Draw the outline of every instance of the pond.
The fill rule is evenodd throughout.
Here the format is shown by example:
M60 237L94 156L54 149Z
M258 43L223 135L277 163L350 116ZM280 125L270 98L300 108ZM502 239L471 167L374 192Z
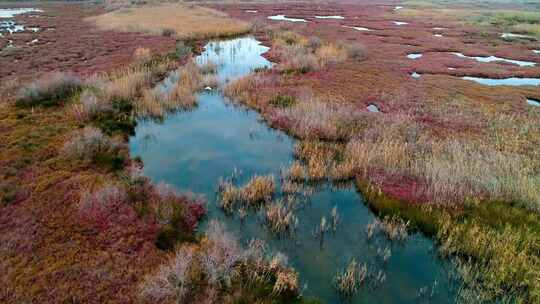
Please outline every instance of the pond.
M358 31L372 31L374 30L365 27L361 27L349 26L342 26L344 27L354 29Z
M408 54L406 57L409 59L414 59L412 60L418 59L424 56L422 55L424 54L418 53L410 53L412 54Z
M268 19L276 21L282 21L299 22L307 22L307 20L299 18L291 18L287 17L284 15L276 15L272 16L269 16Z
M216 193L219 178L236 175L241 186L253 175L274 174L279 185L281 168L289 166L294 159L293 152L295 140L284 133L270 128L264 123L258 113L241 106L234 105L217 90L202 92L198 94L199 107L191 111L172 113L160 122L146 119L140 119L134 136L130 138L130 152L133 157L140 156L144 162L144 173L156 182L167 182L181 189L204 194L208 201L208 219L219 219L244 242L253 238L264 239L273 250L282 252L289 257L289 262L299 273L304 295L317 297L327 303L336 303L341 301L333 286L333 279L337 270L343 269L353 257L361 264L366 263L372 273L380 273L385 279L383 283L364 288L352 299L351 303L410 303L418 300L418 294L433 293L431 300L435 303L453 303L455 281L449 278L452 268L449 262L439 258L433 241L418 233L413 233L405 242L391 242L381 235L368 239L365 227L376 219L354 186L349 184L334 185L327 183L312 185L312 193L299 203L295 213L299 221L297 229L292 236L275 237L265 226L260 213L252 211L242 223L237 215L227 215L218 207ZM226 41L214 41L207 44L206 49L197 59L198 64L203 64L209 60L217 64L220 84L242 76L257 68L271 67L271 63L261 56L268 49L250 36ZM322 242L314 236L314 230L324 215L328 219L335 206L341 219L336 232L327 234ZM392 253L387 263L383 261L381 255L385 250Z
M540 86L540 78L521 78L515 77L499 79L488 78L474 77L466 76L461 78L463 79L476 82L483 85L492 86Z
M404 25L408 25L409 24L408 22L396 21L392 21L392 23L394 23L396 25L400 26Z
M1 20L1 19L5 19L12 18L17 15L22 14L33 12L43 12L42 10L33 8L18 8L16 9L0 9L0 35L1 36L5 35L1 32L12 34L19 32L25 31L25 27L23 25L19 24L12 20ZM39 28L28 28L29 31L35 32L39 31Z
M540 100L539 100L528 98L527 100L527 104L531 105L532 106L540 107Z
M0 18L12 18L17 15L32 12L43 12L42 10L33 8L14 8L12 9L0 9Z
M485 63L494 62L506 62L512 64L518 65L522 67L531 67L536 65L536 63L534 62L515 60L509 59L493 56L467 56L461 53L455 53L453 54L461 58L475 59L477 61Z
M345 19L345 17L338 15L331 15L327 16L315 16L316 19L336 19L340 20Z

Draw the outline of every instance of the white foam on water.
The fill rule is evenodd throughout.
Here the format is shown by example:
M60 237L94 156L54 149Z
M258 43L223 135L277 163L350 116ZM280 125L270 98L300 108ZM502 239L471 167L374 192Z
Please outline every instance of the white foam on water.
M410 23L406 22L396 21L391 21L396 25L400 26L404 25L408 25Z
M246 13L258 13L258 10L245 10Z
M435 34L432 36L439 37L443 37L443 35L441 34Z

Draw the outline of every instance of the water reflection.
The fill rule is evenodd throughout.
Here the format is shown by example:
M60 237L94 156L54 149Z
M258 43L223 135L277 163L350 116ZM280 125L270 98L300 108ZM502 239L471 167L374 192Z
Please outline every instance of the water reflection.
M204 194L209 202L209 218L216 218L225 222L228 229L234 232L244 241L254 238L264 239L272 249L285 253L289 258L290 264L299 272L302 283L307 285L304 295L319 297L327 303L336 303L341 301L334 289L332 283L336 271L344 266L354 257L357 261L367 264L370 269L383 272L387 279L375 288L365 288L352 299L351 303L409 303L417 301L417 291L438 281L432 300L436 303L451 303L454 294L451 280L448 276L449 263L438 258L432 241L419 234L414 234L405 242L392 243L384 237L368 238L365 232L366 225L377 219L363 202L362 198L351 184L332 184L328 183L301 185L310 195L297 197L294 201L294 211L299 221L297 228L292 235L277 237L264 225L264 215L254 209L241 221L238 214L227 215L218 207L216 195L217 185L220 178L235 175L238 184L244 184L254 174L274 174L279 190L283 184L279 178L282 168L289 166L293 160L294 139L281 132L267 127L256 112L234 105L218 91L204 91L198 95L199 107L191 112L173 113L160 124L150 120L141 120L137 126L135 136L130 139L130 151L132 156L140 156L145 164L143 172L157 182L164 181L177 187ZM196 59L200 65L210 61L218 64L218 77L221 83L240 77L256 68L268 67L272 64L261 56L268 49L252 38L240 38L227 41L215 41L208 44L204 53ZM341 219L335 233L327 232L323 242L313 234L323 215L329 217L335 207ZM392 251L391 257L386 263L381 261L379 252L386 248ZM280 190L276 196L286 198Z

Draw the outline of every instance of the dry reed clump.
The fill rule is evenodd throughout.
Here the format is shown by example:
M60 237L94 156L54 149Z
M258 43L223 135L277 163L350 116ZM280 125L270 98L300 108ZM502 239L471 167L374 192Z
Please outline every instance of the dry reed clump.
M86 19L97 25L99 29L110 30L144 32L161 35L166 31L180 39L194 39L199 40L215 37L221 37L232 36L248 32L250 28L248 23L230 18L225 14L209 8L205 8L193 5L176 4L169 3L163 4L150 5L126 9L122 9ZM155 16L160 16L156 20Z
M275 192L275 186L274 177L271 175L263 176L257 176L252 177L249 182L240 189L241 193L242 200L250 204L255 204L271 200L271 199Z
M243 187L236 187L230 182L222 182L218 187L220 195L220 207L229 212L232 212L238 203L245 204L251 207L255 207L262 203L270 201L276 191L274 178L272 175L262 176L254 175Z
M339 104L335 102L329 101L324 102L313 96L307 96L299 100L295 105L285 108L277 108L272 111L269 116L270 123L275 127L286 130L299 138L305 139L341 140L350 138L357 131L358 127L363 121L365 114L361 112L352 105L344 104Z
M220 207L226 211L231 212L233 211L236 204L238 202L241 200L241 194L240 189L236 187L230 182L227 182L219 184L220 202L219 200Z
M272 232L278 234L291 233L295 229L298 224L298 219L294 214L294 210L290 206L286 206L285 202L282 200L278 200L273 203L267 207L266 214L266 221Z
M190 277L190 271L195 258L195 250L193 247L185 246L181 246L170 259L167 264L161 265L158 271L153 275L146 277L143 284L141 284L140 290L142 296L153 301L160 301L173 299L182 303L193 287L189 286L193 283Z
M123 72L118 73L113 77L107 81L100 82L96 83L98 88L104 93L106 99L111 101L120 100L128 101L133 100L140 95L143 89L149 85L150 85L152 77L152 72L148 66L138 66L134 67L123 68Z
M79 98L79 103L73 104L72 109L72 113L77 120L83 122L91 120L97 118L101 114L107 112L114 110L113 109L112 103L99 94L94 90L88 89L84 89Z
M306 163L307 169L307 174L306 176L309 180L316 181L327 179L335 166L336 160L339 156L337 146L331 143L327 143L315 140L314 141L304 140L295 146L295 155Z
M212 87L216 85L217 81L213 74L216 70L214 65L209 63L199 67L193 60L189 60L187 63L169 74L165 80L153 88L145 90L143 97L136 102L136 111L141 115L146 115L156 117L163 117L166 113L178 110L189 110L197 105L197 99L194 93L208 86Z
M305 171L303 166L299 161L295 161L284 173L285 178L286 178L292 181L296 182L305 180Z
M352 53L343 44L325 43L321 42L318 37L312 37L308 38L289 30L282 31L278 30L271 34L274 47L279 50L282 61L278 66L279 70L290 73L293 72L305 73L319 70L325 67L329 64L334 64L347 60Z
M66 156L79 159L88 160L96 160L97 157L115 153L124 146L119 140L112 139L103 133L98 129L93 127L86 127L82 130L76 131L64 145L62 151Z
M248 286L255 284L269 284L271 291L268 296L278 296L284 294L298 294L298 278L296 272L286 266L286 258L281 254L270 255L264 242L257 240L250 241L248 248L244 249L240 246L237 237L226 231L223 224L213 219L209 224L206 236L199 245L181 245L166 263L162 265L156 273L146 277L140 286L141 294L144 298L156 301L161 301L165 300L179 302L189 299L193 300L194 292L205 295L205 291L215 293L216 299L230 293L232 288L238 283Z
M34 81L28 86L24 87L20 90L16 99L16 104L20 106L36 106L40 105L47 106L57 105L67 99L80 89L82 84L81 80L77 77L66 73L55 72L53 73L46 74Z
M248 75L231 82L225 86L224 91L225 96L229 97L234 101L238 102L257 108L259 108L258 101L253 99L251 92L257 91L257 88L261 86L261 78L255 74L251 74L253 75Z
M407 239L408 235L407 231L410 223L404 221L400 218L396 216L391 217L387 216L379 223L380 230L381 229L389 240L394 240L403 241Z
M138 47L134 52L133 58L137 64L145 64L149 62L152 58L151 50L147 48L142 47Z
M355 295L358 291L359 286L365 281L367 274L367 266L364 264L363 266L359 267L355 259L353 258L345 270L336 274L334 278L334 285L338 292L344 297L349 298Z
M400 218L396 216L386 216L382 221L376 220L366 226L366 230L367 238L370 239L374 236L375 233L379 231L383 233L389 240L403 241L408 238L408 229L410 225L410 222L406 222Z

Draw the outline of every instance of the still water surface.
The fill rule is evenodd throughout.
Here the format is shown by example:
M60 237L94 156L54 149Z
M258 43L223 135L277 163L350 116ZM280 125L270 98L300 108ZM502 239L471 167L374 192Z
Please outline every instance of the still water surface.
M332 280L337 270L344 268L353 257L361 264L366 263L373 272L383 271L387 279L376 287L364 286L349 303L414 303L427 301L417 296L419 289L428 287L429 293L433 292L432 303L451 303L454 295L451 281L448 277L451 268L448 262L438 258L433 241L419 234L414 234L404 243L391 243L381 236L368 240L365 231L366 225L374 221L375 216L365 205L361 196L352 185L333 185L327 184L315 186L313 195L299 205L296 214L300 222L294 236L277 238L264 225L260 214L252 211L242 225L237 215L227 216L217 207L216 192L219 179L240 171L238 183L243 185L253 174L274 174L279 184L280 169L288 166L293 160L293 149L295 141L284 133L267 127L257 112L234 105L217 90L198 94L199 107L192 111L171 114L163 121L140 120L135 135L130 140L131 156L140 156L145 164L144 173L156 182L163 181L174 185L178 188L204 194L209 202L209 219L218 218L244 242L254 238L264 239L273 250L285 253L289 258L289 263L299 272L305 295L317 297L329 304L341 302L332 285ZM271 67L271 63L261 56L268 49L250 36L226 41L215 41L208 43L204 52L195 60L201 65L209 60L218 65L218 77L221 84L245 75L255 68ZM323 215L329 218L333 206L337 208L342 219L336 233L328 233L322 243L312 234ZM376 251L391 248L391 258L385 264Z

